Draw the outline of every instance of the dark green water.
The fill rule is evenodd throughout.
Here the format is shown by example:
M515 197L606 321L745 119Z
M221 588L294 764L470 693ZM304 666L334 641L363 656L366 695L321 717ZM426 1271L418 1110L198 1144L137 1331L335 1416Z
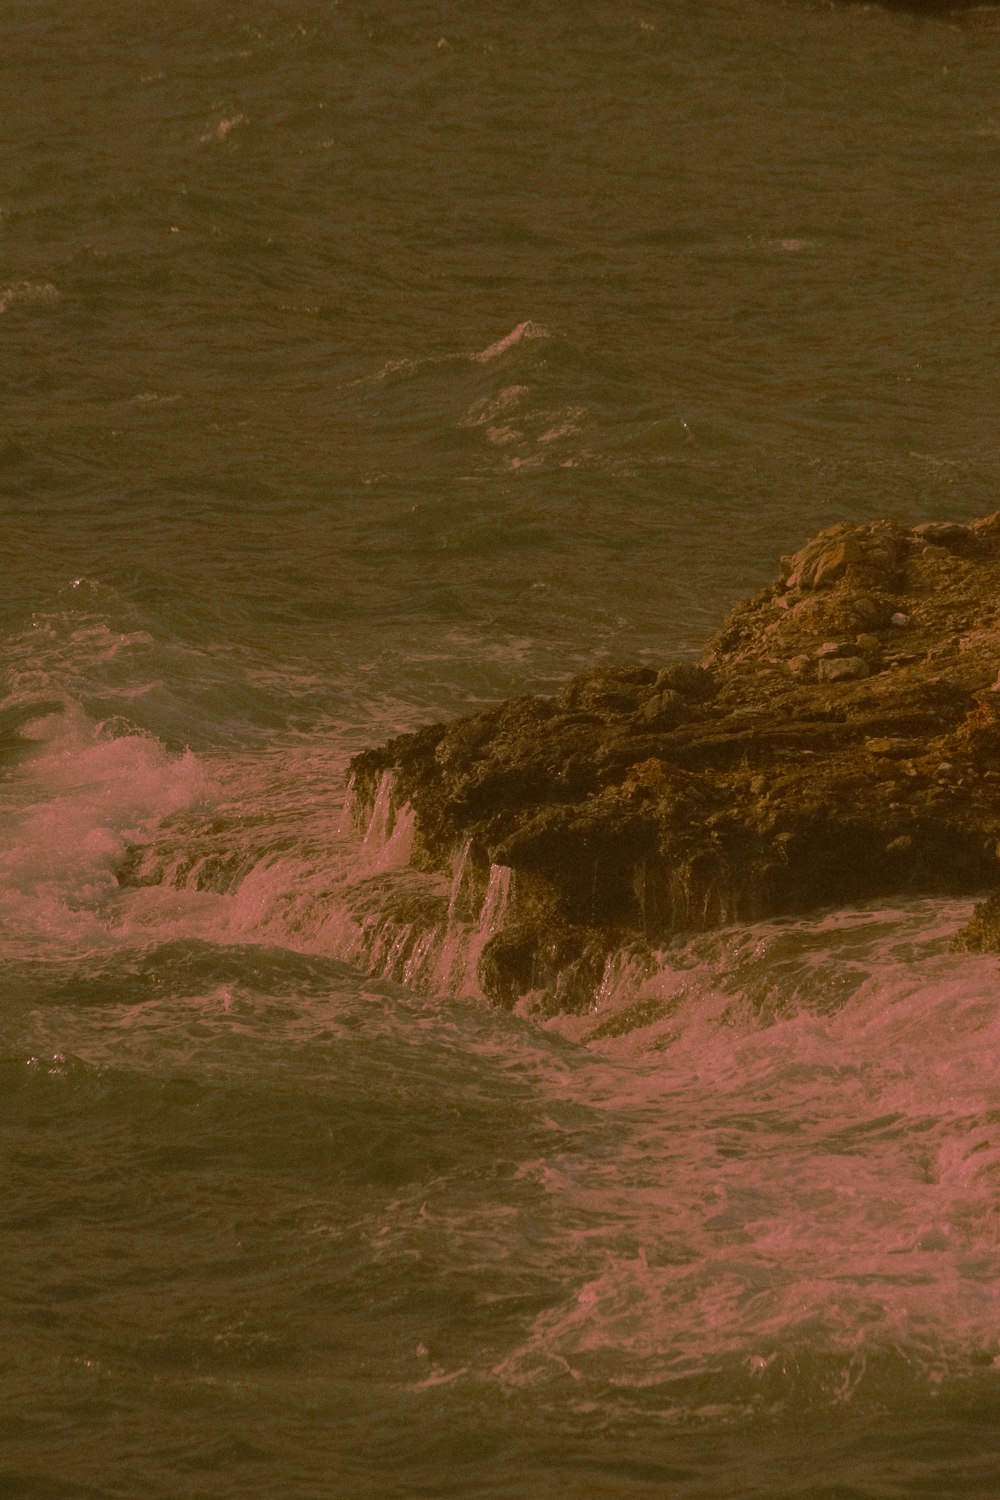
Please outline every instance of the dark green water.
M457 979L423 994L361 973L339 898L348 879L391 859L342 832L343 767L351 750L513 692L548 690L593 661L694 655L731 603L773 577L778 557L837 519L965 519L997 507L996 326L1000 15L992 6L950 14L793 0L542 4L173 3L162 15L89 0L11 0L3 13L0 86L0 1137L4 1339L0 1349L0 1495L34 1500L571 1496L580 1500L941 1500L997 1492L1000 1335L995 966L945 951L964 907L911 904L681 942L643 989L625 974L569 1037L484 1009Z

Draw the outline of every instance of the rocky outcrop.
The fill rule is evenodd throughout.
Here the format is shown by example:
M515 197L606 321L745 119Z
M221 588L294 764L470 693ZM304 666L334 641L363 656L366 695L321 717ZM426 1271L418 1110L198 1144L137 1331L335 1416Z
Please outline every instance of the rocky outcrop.
M367 821L379 794L413 810L412 871L454 880L461 857L460 902L471 913L485 900L492 870L512 870L503 916L478 956L478 985L485 998L510 1008L526 997L543 1010L571 1010L589 1006L610 953L626 948L642 954L676 933L904 892L967 894L1000 884L1000 514L964 526L940 521L909 529L889 521L831 527L781 563L779 578L733 611L698 663L596 669L573 679L556 698L519 697L451 724L437 724L355 757L350 771L357 817Z

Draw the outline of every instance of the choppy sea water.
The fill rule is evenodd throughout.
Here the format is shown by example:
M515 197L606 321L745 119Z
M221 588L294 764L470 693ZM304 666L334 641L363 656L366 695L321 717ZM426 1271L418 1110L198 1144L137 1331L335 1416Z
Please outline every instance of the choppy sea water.
M549 691L588 662L694 656L731 603L773 576L778 555L840 518L963 519L996 509L995 238L1000 18L991 6L948 12L788 1L558 5L173 4L165 14L43 0L5 17L0 172L0 557L0 1149L4 1163L0 1492L13 1497L531 1497L834 1500L995 1494L1000 1346L996 961L947 952L969 904L909 901L675 940L655 973L615 972L594 1012L557 1028L487 1010L458 983L412 989L353 968L337 901L346 879L386 859L343 827L343 766L354 749L519 691Z

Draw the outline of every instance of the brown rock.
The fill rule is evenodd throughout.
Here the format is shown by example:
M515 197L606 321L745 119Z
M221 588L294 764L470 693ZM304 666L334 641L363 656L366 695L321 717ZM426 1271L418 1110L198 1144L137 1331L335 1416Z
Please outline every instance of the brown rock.
M461 850L483 883L492 863L514 870L507 914L484 949L479 981L484 996L508 1006L530 991L550 1007L587 1007L608 952L664 943L672 933L901 892L974 892L1000 883L1000 694L989 689L997 681L1000 514L957 530L905 529L891 522L829 528L783 564L782 579L732 611L699 664L606 668L575 677L555 700L522 697L449 725L431 727L354 758L351 771L360 818L370 809L384 771L395 776L394 799L411 803L416 821L413 864L439 881L449 878ZM906 618L906 653L887 651L902 616Z
M869 667L865 658L857 656L839 656L832 658L821 659L818 664L818 676L820 681L832 682L861 679L869 675Z

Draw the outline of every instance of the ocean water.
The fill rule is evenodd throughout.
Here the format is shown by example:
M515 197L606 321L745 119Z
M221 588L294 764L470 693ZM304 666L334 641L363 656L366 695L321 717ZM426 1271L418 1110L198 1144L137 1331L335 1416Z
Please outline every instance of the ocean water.
M11 0L3 16L0 164L0 1223L0 1495L28 1500L411 1500L452 1496L480 1500L945 1500L1000 1491L1000 1101L997 961L947 951L970 903L911 900L675 939L653 973L613 968L594 1012L556 1024L488 1009L458 969L427 971L355 942L341 896L402 858L386 827L361 842L343 815L347 757L390 735L525 691L548 692L588 663L693 658L730 605L774 577L778 556L838 519L968 519L1000 504L996 366L1000 10L766 0L584 0L579 4L257 0L130 9L102 0Z

